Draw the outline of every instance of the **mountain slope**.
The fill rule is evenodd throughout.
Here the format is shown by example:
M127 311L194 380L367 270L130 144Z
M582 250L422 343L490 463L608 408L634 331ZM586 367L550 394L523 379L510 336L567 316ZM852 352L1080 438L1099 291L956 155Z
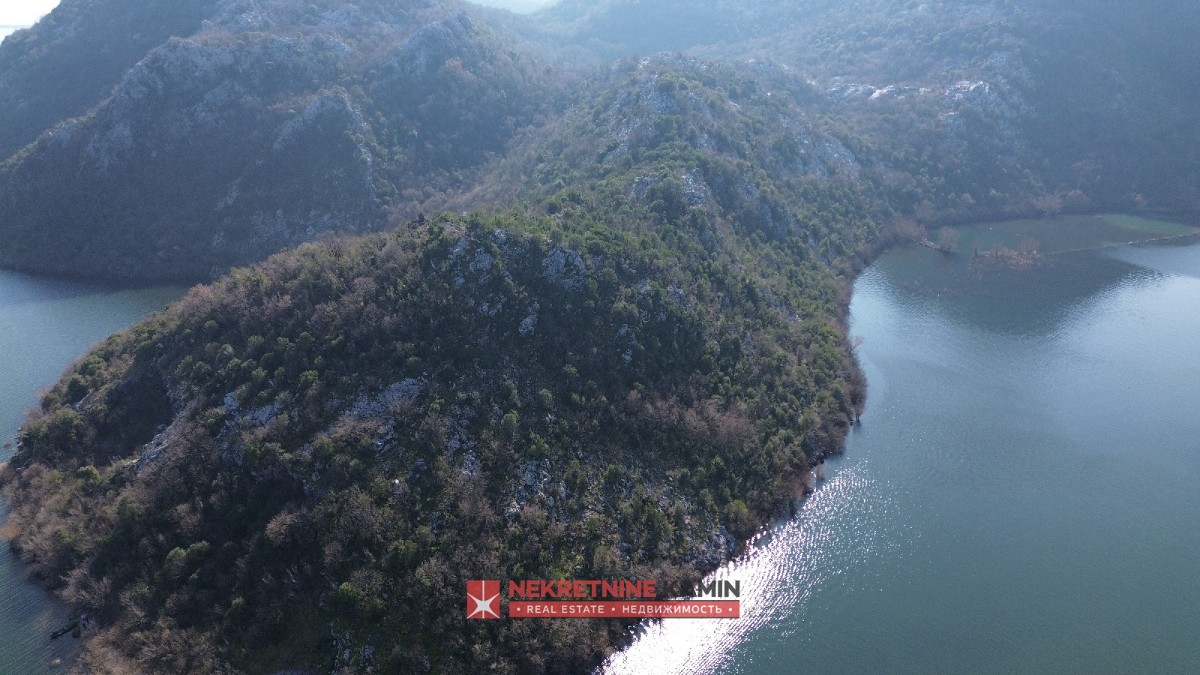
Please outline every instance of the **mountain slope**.
M558 119L567 101L585 109L607 95L603 79L586 74L564 95L563 72L530 54L603 56L664 49L688 50L706 59L772 59L809 86L799 111L837 119L842 144L854 149L865 189L873 190L900 215L927 224L1062 210L1157 208L1194 211L1200 201L1200 123L1193 111L1200 57L1193 30L1200 29L1200 9L1180 0L1158 0L1130 17L1121 3L1034 2L867 2L734 3L565 2L527 18L473 10L454 0L373 0L356 4L228 1L170 10L160 3L69 0L48 19L0 48L0 117L10 122L0 148L14 149L44 131L0 167L0 265L55 273L111 277L198 279L326 233L367 231L513 180L493 174L516 139ZM130 24L155 26L93 58L85 50L115 41L114 32ZM766 69L748 76L768 92L779 80ZM582 134L599 138L610 131L577 126ZM76 73L87 73L87 86L75 86Z
M788 68L766 62L727 64L663 54L635 61L622 62L594 78L588 95L559 119L518 142L489 177L501 193L474 196L474 204L511 200L544 205L552 211L620 212L620 221L608 224L666 236L675 223L688 224L677 241L699 241L715 256L726 250L744 251L755 244L782 245L784 241L844 272L854 268L853 260L865 258L893 213L873 187L886 181L859 152L871 152L810 84Z
M1126 3L998 1L873 2L816 0L759 4L703 2L694 10L639 0L609 0L605 2L565 2L545 11L525 29L534 38L563 44L564 54L602 58L683 48L706 58L768 58L796 69L826 93L872 147L905 160L888 168L914 175L914 186L930 204L920 214L949 222L1055 209L1137 208L1145 204L1194 212L1200 205L1200 123L1193 104L1200 87L1200 45L1192 38L1200 25L1200 7L1181 0L1160 0L1133 8Z

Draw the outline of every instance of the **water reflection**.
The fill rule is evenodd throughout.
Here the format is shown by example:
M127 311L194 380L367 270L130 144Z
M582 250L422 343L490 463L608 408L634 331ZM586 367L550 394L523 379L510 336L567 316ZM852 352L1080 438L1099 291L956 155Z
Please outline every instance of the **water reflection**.
M754 633L790 641L808 642L808 634L786 620L798 609L802 610L816 589L831 587L839 576L864 573L877 558L898 552L892 549L898 537L882 537L878 529L889 520L880 516L891 507L888 500L878 500L872 496L888 492L873 483L862 460L843 467L836 459L830 462L830 477L812 497L804 502L797 517L780 524L757 540L743 558L714 573L716 579L740 580L748 592L742 599L742 620L675 620L640 626L640 640L630 649L615 655L606 666L607 672L738 672L732 649Z

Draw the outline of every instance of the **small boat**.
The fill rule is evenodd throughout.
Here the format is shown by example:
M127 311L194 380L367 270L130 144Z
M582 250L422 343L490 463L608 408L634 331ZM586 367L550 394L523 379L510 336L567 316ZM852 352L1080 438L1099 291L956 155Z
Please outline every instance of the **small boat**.
M60 628L51 633L51 639L54 640L76 629L80 625L81 620L77 618L70 621Z

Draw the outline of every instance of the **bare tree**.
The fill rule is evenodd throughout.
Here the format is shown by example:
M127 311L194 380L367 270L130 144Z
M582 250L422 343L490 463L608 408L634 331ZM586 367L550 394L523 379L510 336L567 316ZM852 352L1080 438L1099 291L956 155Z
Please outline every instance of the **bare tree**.
M949 253L954 253L958 251L959 233L956 229L949 227L941 227L938 232L937 246L939 250Z
M854 354L857 350L863 343L865 339L862 335L852 337L850 346L849 350L851 354Z

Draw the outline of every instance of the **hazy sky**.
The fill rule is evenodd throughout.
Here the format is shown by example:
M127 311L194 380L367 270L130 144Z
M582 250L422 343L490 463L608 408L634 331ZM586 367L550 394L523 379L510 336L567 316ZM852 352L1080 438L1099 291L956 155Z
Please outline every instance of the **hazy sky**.
M51 10L58 4L58 0L2 0L0 4L0 25L24 26L33 24L43 15Z
M0 0L0 39L5 36L13 30L4 26L24 26L31 25L57 5L60 0ZM557 0L473 0L479 4L508 8L514 11L531 11L554 3Z
M478 4L499 7L504 7L517 12L528 11L532 11L553 4L557 0L471 0Z
M51 10L58 4L59 0L0 0L0 26L24 26L33 24L43 15ZM479 4L502 7L506 7L515 11L530 11L553 3L556 0L474 0Z

